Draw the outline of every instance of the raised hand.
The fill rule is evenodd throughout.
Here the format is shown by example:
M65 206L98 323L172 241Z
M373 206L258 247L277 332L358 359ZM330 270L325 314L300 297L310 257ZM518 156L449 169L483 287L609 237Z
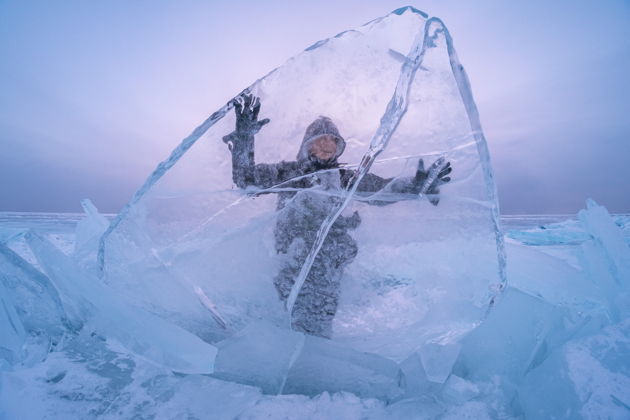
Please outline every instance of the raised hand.
M268 118L258 121L258 117L261 106L260 99L252 94L247 95L242 95L236 98L233 102L235 108L236 118L236 128L235 132L240 135L254 135L266 124L270 122Z
M433 205L437 205L439 202L439 187L444 184L449 182L451 179L448 175L452 172L452 168L450 162L445 162L445 158L441 157L430 166L428 170L425 170L424 163L422 159L419 160L418 166L414 180L414 183L419 194L426 194L429 200Z

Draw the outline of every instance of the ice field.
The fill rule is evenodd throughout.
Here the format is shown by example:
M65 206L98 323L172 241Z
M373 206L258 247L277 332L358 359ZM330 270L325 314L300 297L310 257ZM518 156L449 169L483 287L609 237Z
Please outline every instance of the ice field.
M98 225L99 219L79 214L0 213L0 275L3 304L1 355L0 417L8 419L127 418L287 418L292 419L317 418L454 418L627 418L630 413L630 322L627 299L630 259L630 215L608 216L603 208L594 206L576 216L506 216L501 219L507 237L508 287L485 322L464 341L461 350L443 377L433 382L423 370L416 370L407 395L388 402L373 398L361 398L347 391L321 393L314 395L270 395L255 387L219 379L206 374L187 374L168 369L133 352L121 336L105 336L93 326L75 327L55 302L58 297L53 265L65 266L80 256L80 245L90 243L89 226ZM26 240L27 232L36 233L46 245ZM425 370L435 369L442 362L432 359ZM47 261L48 253L56 253L54 261Z
M128 418L451 419L629 418L630 410L630 215L612 215L590 198L578 215L500 216L490 156L465 70L458 60L451 35L442 21L409 6L310 46L230 99L181 141L116 215L101 215L89 199L82 200L83 214L0 213L0 419Z

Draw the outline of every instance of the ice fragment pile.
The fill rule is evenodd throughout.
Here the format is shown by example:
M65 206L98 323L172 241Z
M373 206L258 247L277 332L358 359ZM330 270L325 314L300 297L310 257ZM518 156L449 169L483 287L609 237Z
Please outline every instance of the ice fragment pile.
M626 272L630 250L620 225L601 207L590 201L576 223L589 238L575 245L571 227L567 229L566 243L534 247L508 242L510 284L484 322L456 344L434 343L399 363L378 355L362 353L322 338L309 336L260 320L216 343L217 351L212 376L180 373L181 359L192 360L183 353L194 348L172 324L154 318L121 300L91 274L72 261L72 246L64 257L45 237L57 237L58 233L28 233L16 236L0 249L0 282L4 304L13 308L1 313L0 370L0 414L6 418L98 418L205 417L222 419L245 418L347 418L352 419L433 418L627 418L630 334L626 301L628 290ZM172 359L155 357L171 352L181 357L179 367ZM86 308L88 313L75 317L72 307ZM20 256L37 257L41 263L35 266Z

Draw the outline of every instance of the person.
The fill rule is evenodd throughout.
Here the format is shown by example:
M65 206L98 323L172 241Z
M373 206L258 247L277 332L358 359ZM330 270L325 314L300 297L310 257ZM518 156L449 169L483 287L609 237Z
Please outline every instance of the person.
M254 137L270 119L257 120L261 106L259 98L252 95L243 95L234 101L236 120L236 130L224 137L232 156L232 174L234 183L240 188L256 187L262 189L277 187L278 200L277 205L278 215L274 231L276 251L283 260L281 267L273 282L281 300L286 302L296 278L314 243L320 227L327 216L343 199L341 192L347 186L355 171L340 167L338 160L345 148L345 141L330 118L321 116L307 127L295 161L282 161L278 163L255 163L254 148ZM295 303L292 315L292 328L308 334L330 338L332 333L332 324L338 305L343 269L357 256L358 248L356 242L348 232L357 228L361 222L360 214L356 211L350 216L339 216L332 226L317 255ZM399 194L412 194L417 197L424 187L427 195L432 204L437 205L439 201L439 187L450 181L451 165L441 159L426 171L420 159L415 177L396 179L387 179L371 173L366 174L358 186L356 194L364 197L369 204L382 206L394 202L376 198L370 199L370 195L380 192L391 192ZM430 170L440 170L434 179L429 179Z

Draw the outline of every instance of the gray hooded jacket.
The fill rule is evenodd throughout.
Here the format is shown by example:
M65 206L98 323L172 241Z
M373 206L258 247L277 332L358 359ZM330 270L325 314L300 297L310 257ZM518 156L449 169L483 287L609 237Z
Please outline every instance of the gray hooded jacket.
M255 186L263 189L276 187L278 196L278 215L274 232L276 250L286 261L273 282L282 301L286 300L309 251L324 220L342 199L341 193L353 175L353 171L339 167L338 159L345 149L345 142L334 123L328 117L320 117L308 126L295 161L254 164L254 134L250 133L246 135L233 133L223 139L231 145L234 183L241 188ZM360 225L360 215L356 212L351 216L340 216L332 226L320 250L298 297L293 314L294 328L307 333L327 337L332 334L332 322L337 308L341 277L344 267L353 260L358 251L355 240L347 233ZM393 181L368 173L362 180L357 189L358 194L372 194L386 187L390 192L413 193L417 189L412 178ZM336 154L328 161L321 161L310 153L312 142L323 136L332 136L337 144ZM384 205L392 202L372 200L369 204Z

